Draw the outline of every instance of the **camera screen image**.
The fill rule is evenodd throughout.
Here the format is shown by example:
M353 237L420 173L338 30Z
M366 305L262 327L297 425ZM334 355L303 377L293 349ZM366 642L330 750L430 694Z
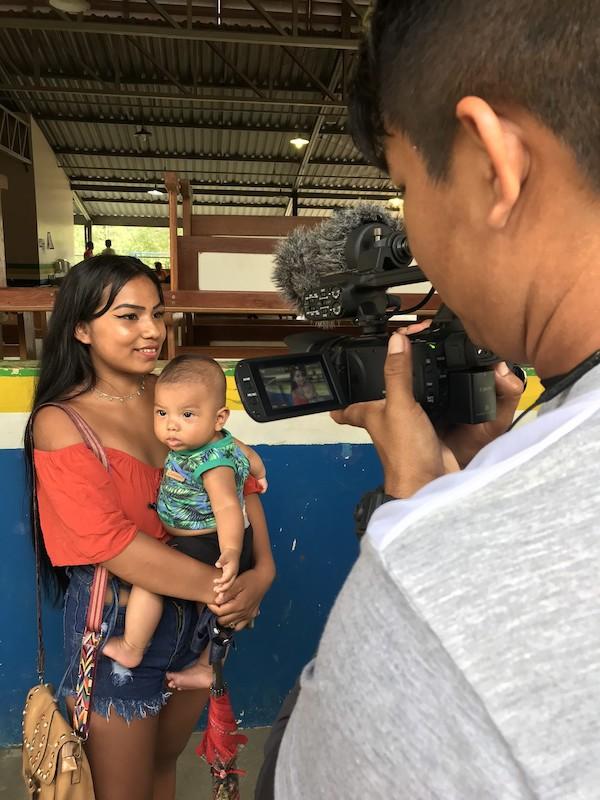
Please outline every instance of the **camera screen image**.
M269 401L273 410L296 406L309 405L330 401L334 399L327 379L320 361L317 359L313 362L284 365L279 364L269 367L260 367L259 372Z

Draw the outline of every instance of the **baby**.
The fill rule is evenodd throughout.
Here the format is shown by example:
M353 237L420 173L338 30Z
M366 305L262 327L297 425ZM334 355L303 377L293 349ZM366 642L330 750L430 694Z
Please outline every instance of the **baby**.
M215 581L215 594L230 588L238 574L252 567L252 531L245 518L243 488L249 473L257 479L263 492L267 487L264 464L256 452L233 438L224 428L229 416L225 403L226 381L221 367L212 359L193 356L179 356L170 362L159 377L155 388L155 435L169 447L157 503L157 511L167 531L175 537L169 544L185 554L221 569L223 574ZM129 596L123 636L109 639L102 652L130 669L139 664L159 622L162 612L162 597L134 585ZM186 688L204 688L210 685L212 677L207 648L196 663L186 670ZM205 612L202 604L198 611Z

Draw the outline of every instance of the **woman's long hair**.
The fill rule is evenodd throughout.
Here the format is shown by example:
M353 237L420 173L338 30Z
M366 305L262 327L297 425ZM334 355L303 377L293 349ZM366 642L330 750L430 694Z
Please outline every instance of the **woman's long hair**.
M32 539L43 584L49 597L56 603L61 602L67 580L64 568L52 568L44 543L37 511L33 435L33 419L38 408L48 402L63 402L91 390L97 382L88 346L75 339L75 327L82 322L89 322L104 315L112 305L117 295L128 282L141 276L146 277L155 285L161 304L163 300L162 287L155 272L136 258L124 256L100 255L77 264L68 273L60 287L43 346L39 377L36 386L31 414L26 428L24 445L27 475ZM103 303L103 295L108 288L108 295Z

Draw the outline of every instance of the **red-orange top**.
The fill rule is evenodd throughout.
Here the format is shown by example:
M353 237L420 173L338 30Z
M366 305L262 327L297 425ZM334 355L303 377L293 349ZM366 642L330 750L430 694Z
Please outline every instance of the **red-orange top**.
M155 503L163 469L151 466L118 449L104 448L110 465L109 472L82 442L54 451L35 450L34 456L37 479L37 492L40 520L46 548L53 566L94 564L111 559L123 551L139 530L160 541L169 538L151 504Z

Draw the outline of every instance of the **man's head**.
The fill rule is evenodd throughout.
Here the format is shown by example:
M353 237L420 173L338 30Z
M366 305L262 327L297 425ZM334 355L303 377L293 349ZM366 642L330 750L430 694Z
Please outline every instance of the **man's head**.
M110 239L106 239L108 240L105 240L105 247L107 248L111 248L112 246L112 242Z
M600 18L596 0L426 0L378 0L373 9L352 92L351 119L357 145L371 160L387 169L394 182L405 187L405 217L411 245L418 261L447 303L461 316L471 336L509 356L525 359L535 351L544 316L550 315L559 293L567 290L565 265L574 239L597 216L600 197L600 118L597 113L600 90ZM535 325L528 329L533 314Z
M155 393L155 433L158 438L173 450L183 450L196 449L213 441L224 426L230 414L226 406L226 379L221 367L212 359L198 356L184 355L175 358L166 366L157 381Z

